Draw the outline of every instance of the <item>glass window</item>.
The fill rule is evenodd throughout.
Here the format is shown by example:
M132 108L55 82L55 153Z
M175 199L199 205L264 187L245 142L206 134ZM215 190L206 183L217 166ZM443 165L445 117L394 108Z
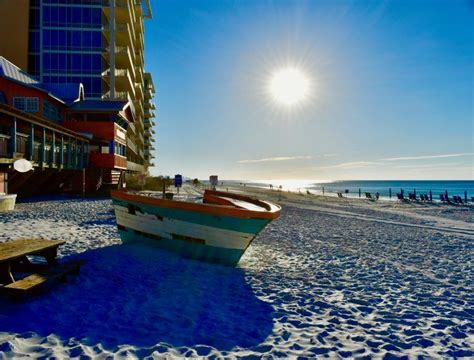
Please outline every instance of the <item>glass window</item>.
M92 43L91 38L91 32L89 31L85 31L83 32L82 33L82 47L85 48L90 48Z
M45 6L43 8L43 24L47 26L50 25L51 21L51 7Z
M30 113L38 112L38 108L39 100L37 97L14 97L13 100L13 106L16 108L25 112L32 112Z
M81 47L81 32L79 31L72 31L71 38L71 47L74 49L80 49Z
M66 49L67 47L67 32L65 31L59 30L57 31L58 35L58 49L61 50Z
M38 31L33 31L29 33L30 37L30 44L29 46L30 50L28 51L33 52L35 52L36 53L40 51L40 32Z
M101 32L93 31L95 32L91 32L91 47L95 49L101 49L102 47L102 37Z
M81 71L82 66L81 65L81 55L79 54L72 54L71 57L71 61L72 65L71 72L74 73L80 73Z
M92 25L95 27L100 27L102 24L102 10L100 9L90 9L92 10L92 14L91 15Z
M61 121L61 116L59 108L55 106L48 101L47 100L43 100L43 116L50 120L57 122Z
M84 27L90 27L91 22L92 18L92 13L90 8L83 8L82 11L82 23Z
M82 21L82 13L81 8L80 8L75 7L70 9L71 13L71 18L72 26L76 27L81 25Z
M29 20L29 28L32 29L39 29L40 21L40 13L38 8L34 8L32 4L30 7Z

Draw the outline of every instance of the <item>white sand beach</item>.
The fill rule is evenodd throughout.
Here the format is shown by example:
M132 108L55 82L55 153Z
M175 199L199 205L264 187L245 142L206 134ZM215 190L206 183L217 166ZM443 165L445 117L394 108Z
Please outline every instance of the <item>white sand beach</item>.
M421 204L346 199L286 193L246 187L233 189L279 202L283 207L281 217L269 225L254 241L236 268L232 268L184 259L175 254L144 245L122 245L117 232L110 199L68 199L17 204L15 212L0 214L0 241L21 238L63 239L68 243L60 248L61 261L72 257L86 260L80 275L20 304L0 297L0 358L10 359L28 355L35 358L116 358L243 357L316 357L349 358L360 357L387 358L404 356L437 358L474 356L474 207L439 204Z

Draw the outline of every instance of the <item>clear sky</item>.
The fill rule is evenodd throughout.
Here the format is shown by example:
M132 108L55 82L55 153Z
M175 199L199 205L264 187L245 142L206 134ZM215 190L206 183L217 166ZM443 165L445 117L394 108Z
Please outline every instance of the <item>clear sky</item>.
M212 173L223 179L300 179L325 180L354 179L474 179L474 65L474 3L470 1L417 1L413 0L381 1L174 0L152 0L154 19L146 21L146 69L153 74L156 90L157 117L155 163L152 174L172 175L179 173L191 177L207 178ZM287 107L268 93L269 86L275 73L289 67L299 70L309 85L305 99L294 106Z

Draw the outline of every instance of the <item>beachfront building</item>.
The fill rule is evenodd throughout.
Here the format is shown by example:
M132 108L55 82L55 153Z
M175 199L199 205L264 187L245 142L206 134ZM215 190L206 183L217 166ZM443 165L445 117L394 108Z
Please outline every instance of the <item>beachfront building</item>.
M127 103L134 119L128 128L124 155L127 159L127 171L135 173L147 172L152 163L153 153L153 121L150 117L154 89L150 74L144 75L144 20L152 17L149 0L18 0L0 2L0 13L9 15L0 24L0 54L33 76L41 84L83 84L85 98L89 100L112 100ZM12 32L16 36L9 36Z
M49 84L40 82L5 59L0 56L0 177L2 192L17 193L20 197L59 192L93 192L102 189L117 188L121 186L128 163L126 156L127 132L134 122L130 102L118 100L89 100L85 98L85 90L82 84ZM23 173L12 170L12 164L19 159L28 159L36 170Z

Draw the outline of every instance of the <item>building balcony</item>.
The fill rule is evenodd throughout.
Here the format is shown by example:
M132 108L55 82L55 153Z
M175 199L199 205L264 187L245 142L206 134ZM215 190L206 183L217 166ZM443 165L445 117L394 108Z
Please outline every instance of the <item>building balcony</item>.
M146 109L152 110L155 110L156 108L155 104L150 100L147 101L146 100L144 106L146 111Z
M143 100L140 100L135 98L134 101L135 108L138 115L140 118L140 116L143 117L144 115Z
M75 132L91 134L93 140L102 141L118 140L124 142L127 138L127 131L119 125L113 122L104 122L72 121L65 121L62 125L66 128L75 131Z
M156 125L154 119L152 118L148 118L144 119L144 126L147 127L152 127Z
M133 80L136 76L135 70L134 61L132 57L132 53L129 47L125 46L113 46L109 45L104 48L104 52L102 53L104 58L109 65L109 58L111 52L115 54L115 64L116 68L121 69L126 69L130 70Z
M114 154L90 153L90 157L89 157L91 165L99 168L118 169L127 169L127 158L120 155Z
M140 164L134 162L128 161L127 164L127 170L134 172L137 172L142 173L146 170L144 166Z
M147 119L154 118L155 116L155 112L151 110L147 109L146 111L145 109L144 115L145 119Z
M139 100L143 100L143 87L141 83L136 82L135 84L135 88L136 98Z
M115 97L117 97L117 93L122 92L128 92L132 94L132 97L135 97L135 90L134 83L132 79L132 73L127 69L115 69L115 71L110 69L106 69L102 74L102 79L110 86L112 86L112 76L115 80L115 87L116 93Z
M136 82L142 84L144 83L143 70L144 69L140 66L136 66L136 64L135 63Z
M136 51L134 40L134 36L131 31L132 27L127 23L117 23L116 21L112 29L110 23L102 26L102 32L104 37L108 44L110 45L111 31L115 31L115 46L122 46L130 48L132 60L135 61Z
M133 4L133 0L112 0L112 4L114 5L114 16L116 21L122 23L127 23L134 24L136 21L136 14L135 7ZM102 9L107 19L111 20L111 4L110 0L103 0L103 4Z
M128 138L127 139L127 145L128 147L133 153L138 154L138 150L136 145L132 139Z

